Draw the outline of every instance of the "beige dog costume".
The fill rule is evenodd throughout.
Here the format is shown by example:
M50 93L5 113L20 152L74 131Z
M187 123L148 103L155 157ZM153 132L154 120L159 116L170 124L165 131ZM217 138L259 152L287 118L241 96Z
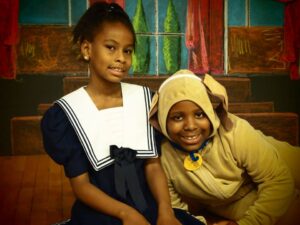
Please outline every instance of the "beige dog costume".
M300 160L300 148L292 146L285 142L281 142L266 136L261 132L254 129L247 121L228 112L228 99L225 88L210 76L205 74L203 81L188 70L181 70L166 80L161 86L152 101L152 106L150 112L150 121L154 127L162 132L166 138L162 143L162 154L161 158L163 167L166 173L173 207L188 210L188 205L183 201L182 196L196 200L200 207L203 207L216 214L235 221L240 225L270 225L275 223L288 209L295 196L295 176L297 188L299 188L299 176L297 170ZM201 153L203 163L200 168L193 171L187 171L182 164L188 153L176 150L170 143L166 127L166 123L169 110L174 104L184 100L190 100L200 106L210 121L212 129L208 144ZM219 102L218 108L214 109L211 101L212 97ZM291 167L289 170L287 164Z

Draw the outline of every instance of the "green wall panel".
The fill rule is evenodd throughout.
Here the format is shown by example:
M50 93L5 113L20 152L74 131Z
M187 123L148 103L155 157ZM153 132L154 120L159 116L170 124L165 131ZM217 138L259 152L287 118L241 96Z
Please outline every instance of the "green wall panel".
M250 16L251 26L283 26L284 8L284 4L273 0L274 1L258 0L250 0Z
M284 8L284 4L273 0L228 0L228 26L246 26L246 11L250 16L249 26L283 26Z
M38 0L20 0L20 7L19 22L22 24L68 24L68 2L67 0L61 1L63 0L42 0L44 1Z
M87 9L87 5L86 0L71 0L71 11L72 25L75 25L86 10Z
M245 26L245 0L228 0L228 25L231 26Z

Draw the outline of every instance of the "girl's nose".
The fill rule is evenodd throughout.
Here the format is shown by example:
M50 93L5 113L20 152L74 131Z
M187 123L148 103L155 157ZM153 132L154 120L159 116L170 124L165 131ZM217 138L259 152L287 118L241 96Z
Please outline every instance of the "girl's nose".
M118 51L116 58L117 61L123 63L126 61L125 53L122 51Z
M195 119L192 117L188 117L188 119L187 117L185 121L184 128L186 130L194 130L196 127Z

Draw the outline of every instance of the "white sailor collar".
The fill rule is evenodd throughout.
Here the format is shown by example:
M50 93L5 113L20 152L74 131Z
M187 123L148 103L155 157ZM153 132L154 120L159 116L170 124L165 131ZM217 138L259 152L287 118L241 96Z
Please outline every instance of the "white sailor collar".
M103 116L97 108L83 86L69 94L56 101L56 102L65 112L77 135L87 156L93 167L97 171L113 163L114 161L110 155L110 146L101 142L105 137L109 138L113 135L108 132L101 132L101 129L105 129L101 126L102 116ZM123 100L123 105L122 109L123 115L122 133L125 146L117 146L120 147L130 148L137 151L136 157L141 158L150 158L157 157L157 152L154 135L154 130L148 121L148 115L151 99L151 93L149 88L137 85L125 83L121 83ZM103 137L99 137L100 133Z

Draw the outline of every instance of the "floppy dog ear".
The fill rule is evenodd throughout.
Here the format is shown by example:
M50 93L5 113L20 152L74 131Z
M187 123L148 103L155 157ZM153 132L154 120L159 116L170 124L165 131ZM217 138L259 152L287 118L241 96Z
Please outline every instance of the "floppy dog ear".
M228 117L228 98L227 93L225 88L211 76L207 74L205 74L203 82L207 90L209 95L217 99L219 104L216 108L216 112L219 117L222 124L228 132L232 127L233 126L232 122Z
M156 92L153 97L152 99L149 115L149 120L151 125L156 129L161 132L162 132L161 129L160 125L159 125L157 113L158 113L158 104L159 96L158 92Z

